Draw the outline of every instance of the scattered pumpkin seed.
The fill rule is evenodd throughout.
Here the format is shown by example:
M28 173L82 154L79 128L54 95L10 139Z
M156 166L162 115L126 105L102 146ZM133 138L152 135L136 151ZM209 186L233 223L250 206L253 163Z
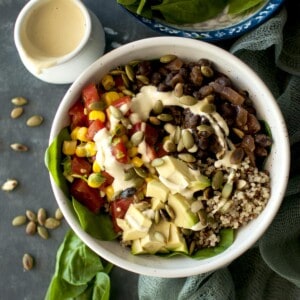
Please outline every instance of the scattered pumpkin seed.
M43 208L40 208L38 211L37 216L37 220L40 225L43 226L47 217L46 212L47 211Z
M15 151L21 152L25 152L28 151L29 148L26 145L18 143L14 143L10 145L11 149Z
M144 132L142 131L136 131L131 137L131 142L132 142L134 146L136 146L140 144L144 138Z
M210 114L211 113L215 112L216 109L214 104L209 103L205 103L205 104L201 106L201 110L202 112Z
M223 183L223 172L221 170L217 170L215 174L213 175L212 180L212 185L211 185L214 190L218 190L222 187Z
M181 97L183 94L183 83L179 82L175 85L174 91L174 95L177 97Z
M237 136L242 139L244 136L245 135L243 131L237 128L233 128L232 130L235 134Z
M109 107L110 113L111 111L112 116L119 120L123 118L124 117L122 112L121 111L121 110L116 107L112 105Z
M174 131L172 131L174 132L170 134L170 138L175 144L179 144L178 143L181 137L181 128L178 126L176 126Z
M198 147L195 143L191 148L188 149L188 152L192 153L196 153L198 151Z
M156 117L154 116L150 116L149 118L149 122L154 125L160 125L161 124L160 120Z
M60 208L57 208L55 212L55 219L60 220L62 220L64 217L62 212Z
M175 143L170 140L166 140L163 144L163 149L167 152L175 152L177 147L176 147Z
M186 149L189 149L194 146L194 139L192 134L189 130L185 129L183 130L182 131L182 140L183 144Z
M34 221L30 221L27 225L25 230L26 232L26 234L30 235L34 235L36 232L36 227L37 227L35 222Z
M29 220L35 222L37 222L37 216L34 212L30 210L26 210L26 215L28 219Z
M152 160L151 165L153 167L158 167L164 164L166 162L161 158L154 158L156 159Z
M135 74L131 65L127 64L126 66L125 64L125 71L127 76L130 81L134 82L135 80Z
M25 224L27 219L25 215L20 215L15 217L14 217L12 221L12 225L15 226L20 226Z
M166 123L164 126L164 130L171 135L176 129L176 126L170 123Z
M129 88L130 84L130 81L128 77L125 73L122 73L121 76L124 84L126 88Z
M134 169L137 175L142 178L146 178L148 174L144 168L135 167Z
M177 145L177 151L180 152L184 149L184 146L182 138L181 137Z
M198 101L197 99L193 97L188 95L185 95L181 97L180 96L179 101L180 103L187 106L191 106L195 105Z
M28 119L26 123L27 126L32 127L36 127L42 124L43 120L43 117L39 115L34 115Z
M162 55L164 56L160 57L160 61L161 63L165 63L165 64L170 62L176 59L177 57L177 56L172 54L168 54L166 55Z
M143 84L148 85L150 81L149 82L149 78L144 75L137 75L136 78L143 83Z
M28 103L28 100L26 98L22 97L16 97L11 99L12 104L16 105L17 106L22 106Z
M179 155L178 153L178 158L185 162L190 163L195 162L196 160L196 159L192 154L186 153L180 153Z
M136 173L134 169L135 168L131 168L127 170L126 170L124 174L124 180L126 181L130 180L138 175Z
M15 107L17 108L13 108L10 115L12 119L16 119L20 117L23 113L24 111L23 107Z
M23 255L22 262L24 270L28 271L32 269L33 268L34 260L32 256L30 254L26 253Z
M205 137L209 137L210 135L214 133L214 129L210 126L208 125L202 124L198 126L197 125L197 130L200 135Z
M162 121L164 122L168 122L173 120L173 116L170 114L164 113L162 113L158 115L157 118Z
M113 75L119 75L124 74L124 71L120 69L117 69L110 71L110 74Z
M202 65L201 68L201 72L204 76L209 78L213 76L214 75L214 71L213 70L210 66Z
M162 113L163 109L163 104L161 100L158 100L154 103L153 108L153 112L157 115Z
M37 229L37 231L40 237L44 239L48 239L49 238L49 234L48 230L44 227L42 226L38 226Z
M230 183L226 183L223 188L222 191L222 196L224 199L228 199L230 196L233 190L233 185Z
M58 220L52 217L50 217L46 219L44 225L47 229L55 229L60 226L61 222Z
M1 187L3 191L8 191L8 192L12 191L17 187L18 183L19 182L15 179L9 179L1 186L3 187Z

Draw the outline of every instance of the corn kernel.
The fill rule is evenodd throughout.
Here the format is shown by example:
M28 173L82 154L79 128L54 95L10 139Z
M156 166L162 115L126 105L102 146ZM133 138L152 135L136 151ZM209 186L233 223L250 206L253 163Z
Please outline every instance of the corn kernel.
M153 180L155 178L151 177L146 177L145 180L147 183Z
M105 122L105 117L106 119L105 113L102 111L92 110L89 114L88 119L91 121L96 120L100 120L101 122Z
M140 157L136 156L132 158L131 163L136 167L140 167L142 166L144 162L143 161Z
M128 153L129 157L133 157L137 155L138 153L138 147L134 146L128 148Z
M87 157L90 157L96 155L97 152L96 145L94 142L88 141L90 142L87 142L85 146L87 155Z
M96 172L101 172L101 168L97 161L95 160L93 163L92 168L93 172L98 173Z
M75 127L72 131L70 135L72 140L77 140L77 135L80 128L81 127Z
M114 190L112 186L113 185L110 185L105 188L105 193L108 201L112 201L114 198Z
M71 155L75 154L77 143L76 139L71 141L64 141L63 144L62 150L63 154L67 155Z
M77 146L75 152L75 154L79 157L85 157L87 156L87 152L84 144L81 144Z
M112 76L108 74L103 77L101 82L104 89L108 91L112 89L115 86L115 82Z
M77 132L77 139L83 142L87 142L88 140L87 136L88 128L86 127L80 127Z
M118 100L120 97L118 93L114 91L109 91L111 92L107 92L103 94L103 98L107 105L107 106L111 105L114 101Z

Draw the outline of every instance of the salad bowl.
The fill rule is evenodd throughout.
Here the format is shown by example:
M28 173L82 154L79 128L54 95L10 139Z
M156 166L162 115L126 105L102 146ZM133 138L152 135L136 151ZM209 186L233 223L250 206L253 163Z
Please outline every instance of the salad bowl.
M273 96L259 77L246 65L237 58L220 48L202 41L177 37L159 37L135 41L114 50L104 55L79 76L66 93L59 106L52 125L49 141L50 146L46 154L46 164L50 172L50 177L52 188L55 198L69 225L84 243L100 256L113 264L131 272L153 276L166 277L184 277L207 272L226 266L250 248L265 232L275 216L283 199L289 174L289 145L287 129L284 120ZM70 124L69 111L79 98L83 89L89 84L99 82L111 70L135 60L151 60L167 54L175 55L189 61L198 61L201 57L213 62L219 72L231 78L232 82L241 90L247 91L257 111L258 116L267 124L272 137L272 147L264 166L270 175L270 197L263 211L253 220L238 230L231 245L224 247L223 251L216 252L214 256L209 255L201 258L192 258L186 255L172 255L168 256L149 254L134 255L131 250L123 245L117 240L102 240L98 238L107 229L100 226L95 229L99 233L96 238L89 230L84 230L69 196L64 184L59 180L62 176L61 163L61 144L56 140L63 129ZM85 224L94 222L86 219ZM54 147L57 151L48 151Z

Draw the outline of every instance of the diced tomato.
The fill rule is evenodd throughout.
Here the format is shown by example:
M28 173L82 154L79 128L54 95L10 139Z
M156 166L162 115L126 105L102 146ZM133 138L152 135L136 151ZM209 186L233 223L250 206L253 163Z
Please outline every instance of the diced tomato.
M122 78L122 76L115 76L114 79L115 83L115 87L118 88L122 87L124 86L124 82Z
M77 101L71 108L70 107L69 114L71 118L71 123L70 125L72 129L78 126L80 127L82 126L86 126L88 122L87 116L84 113L84 107L81 101Z
M101 172L102 176L106 177L105 178L105 180L104 185L107 186L112 184L114 180L114 179L108 172L104 171Z
M76 179L71 183L70 193L74 198L85 206L91 211L95 213L98 213L103 205L104 205L104 199L100 196L99 189L92 188L88 186L88 185L84 180L80 179Z
M128 197L130 198L125 198L117 199L114 201L110 202L110 211L112 218L114 229L116 232L120 232L121 230L121 229L117 224L117 223L116 219L118 218L123 219L131 203L133 203L133 197Z
M127 104L131 102L131 97L129 96L125 96L121 97L118 99L112 102L112 105L118 108L120 108L122 105Z
M92 83L92 84L87 85L82 91L82 96L84 103L85 108L87 108L88 109L90 104L96 102L100 101L100 98L96 85Z
M91 173L92 169L92 167L90 163L84 158L79 158L81 157L74 156L71 161L71 168L72 174L84 175L88 175Z
M149 160L151 161L155 159L156 157L157 159L157 154L154 148L155 147L149 146L151 145L146 144L146 154Z
M112 149L111 150L113 155L116 159L119 162L125 164L129 162L129 158L128 156L127 149L122 139L117 137L113 139L112 146L111 145Z
M95 120L91 122L88 128L87 137L88 139L93 140L94 137L96 133L100 130L105 127L105 124L99 120Z
M147 123L145 123L145 131L144 129L145 140L148 145L152 146L157 142L158 138L158 131L154 127ZM130 132L130 136L131 135L137 131L141 130L142 126L142 122L137 122L139 123L134 124Z
M159 158L164 156L169 154L163 149L163 147L162 143L160 143L156 145L155 150L157 157L159 157Z

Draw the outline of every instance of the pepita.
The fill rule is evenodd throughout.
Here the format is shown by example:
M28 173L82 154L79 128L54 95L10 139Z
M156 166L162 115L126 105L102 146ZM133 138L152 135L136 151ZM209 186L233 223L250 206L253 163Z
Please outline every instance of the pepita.
M126 181L130 180L138 175L136 173L134 169L135 168L131 168L127 170L124 172L124 180Z
M110 74L114 76L115 75L120 75L125 73L125 71L120 69L116 69L111 71L110 70Z
M144 138L144 132L142 131L136 131L131 137L131 142L132 142L134 146L136 146L140 144Z
M166 55L165 55L161 57L160 58L160 62L165 64L170 62L176 59L177 57L177 56L172 54L168 54Z
M1 187L3 191L7 191L9 192L14 190L17 186L18 185L18 181L14 179L9 179L1 186L3 187Z
M38 211L37 216L37 220L40 225L43 226L47 217L46 210L44 208L40 208Z
M88 105L89 110L103 111L103 110L105 107L106 106L104 101L96 101L98 102L93 102Z
M175 129L171 135L170 133L170 138L175 144L179 144L178 143L181 137L181 130L179 126L176 126Z
M209 137L212 133L213 135L214 131L212 127L208 125L202 124L198 126L197 125L197 130L200 135L204 137Z
M239 190L243 190L248 187L248 185L247 181L243 180L244 179L240 179L237 181L236 188Z
M149 122L154 125L160 125L161 124L160 120L156 117L154 116L150 116L149 118Z
M30 254L26 253L23 255L22 262L24 270L28 271L32 269L33 268L34 260L32 256Z
M218 190L222 187L223 183L223 172L221 170L217 170L215 174L213 175L212 180L212 185L211 185L214 190Z
M39 115L34 115L28 119L26 123L27 126L32 127L36 127L42 124L43 120L43 117Z
M12 225L15 226L20 226L25 224L27 219L25 215L18 215L20 216L16 216L12 221Z
M26 210L26 215L28 219L29 220L35 222L37 221L37 216L34 212L30 210Z
M195 105L198 101L197 99L193 97L188 95L185 95L181 97L180 96L179 101L180 103L187 106L191 106Z
M228 212L229 210L233 205L234 204L232 200L228 200L220 209L221 212L224 213Z
M164 122L168 122L173 120L173 116L170 114L164 113L162 113L158 115L157 118L162 121Z
M37 229L37 231L40 237L44 239L48 239L49 238L49 234L48 230L44 227L42 226L38 226Z
M211 113L215 112L216 109L214 104L208 103L206 103L201 106L201 110L202 112L210 114Z
M153 109L154 114L156 114L157 115L162 113L163 109L163 104L161 100L157 100L154 104Z
M191 148L188 149L188 152L191 153L196 153L198 151L198 147L195 143Z
M199 211L201 209L203 209L203 204L201 200L196 200L192 202L190 207L192 212L195 213Z
M153 167L158 167L164 164L166 162L161 158L154 158L156 159L152 160L151 165Z
M123 118L124 117L122 112L116 107L112 105L109 108L110 111L113 117L119 120Z
M127 73L122 73L121 76L124 84L126 88L129 88L130 84L130 81L127 75L125 74Z
M181 137L177 145L177 151L180 152L184 149L184 145L182 139Z
M234 149L230 156L230 163L233 164L240 164L242 161L244 157L245 153L243 149L244 148L239 147Z
M192 134L189 130L185 129L183 130L182 131L182 140L183 144L186 149L189 149L194 146L194 139Z
M130 96L134 96L135 94L131 91L127 89L122 89L122 93L125 95Z
M60 220L62 220L64 217L62 212L60 208L57 208L55 212L55 219Z
M16 105L17 106L22 106L28 103L28 100L26 98L22 97L16 97L11 99L12 104Z
M34 235L36 232L36 223L32 221L30 221L27 225L25 230L26 232L26 234L30 235Z
M60 226L61 222L58 220L54 218L50 217L46 219L44 225L47 229L55 229Z
M130 81L134 82L135 80L135 74L131 65L127 64L126 66L125 64L125 71L127 76Z
M16 119L18 118L23 114L24 110L22 107L15 107L17 108L13 108L10 115L12 119Z
M183 93L183 83L179 82L175 85L174 91L174 95L177 97L182 97Z
M142 178L146 178L148 174L144 168L135 167L134 169L137 175Z
M170 123L166 123L165 125L164 123L164 129L167 133L171 135L176 129L176 126Z
M237 136L242 139L244 136L245 135L243 131L237 128L233 128L232 130L235 134Z
M204 76L209 78L213 76L214 75L214 71L213 70L210 66L202 65L201 68L201 72Z
M28 147L25 145L18 143L13 143L15 144L11 144L10 146L12 150L20 152L24 152L28 151Z
M143 84L148 85L150 81L149 82L149 78L144 75L136 75L136 79L137 79L143 83Z
M175 143L170 140L166 140L163 144L163 149L167 152L175 152L177 147L176 147Z
M224 186L222 190L222 196L224 199L228 199L230 196L233 190L233 186L232 184L227 182Z
M180 153L179 155L178 153L178 158L185 162L190 163L195 162L196 160L196 159L192 154L186 153Z

